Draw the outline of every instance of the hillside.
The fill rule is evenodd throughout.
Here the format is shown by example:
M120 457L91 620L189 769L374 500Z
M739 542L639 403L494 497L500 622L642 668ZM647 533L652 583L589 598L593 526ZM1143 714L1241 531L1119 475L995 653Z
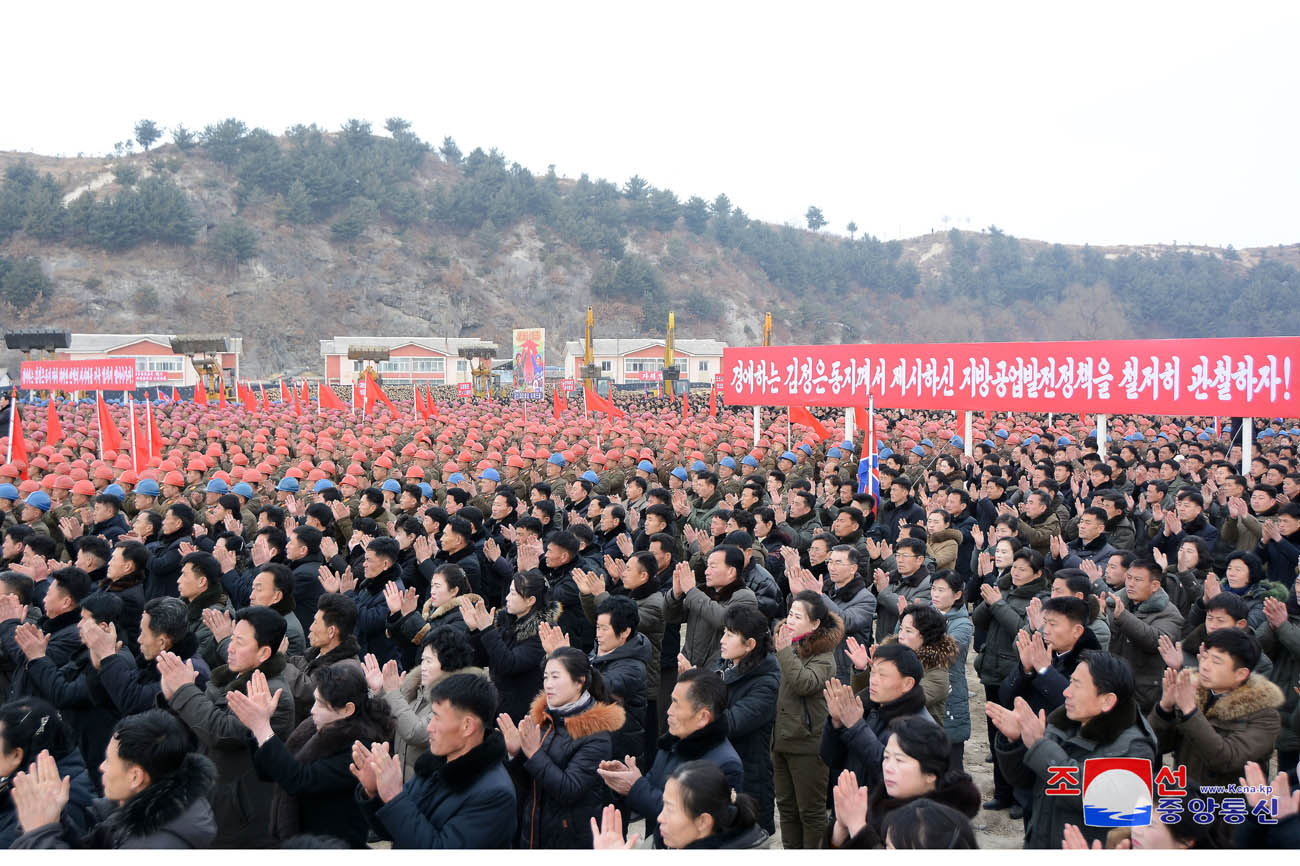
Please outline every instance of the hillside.
M753 221L724 197L679 199L637 177L621 184L532 174L493 151L461 155L450 138L436 150L391 120L387 137L356 121L337 134L300 126L279 137L226 120L183 142L108 158L59 158L0 152L0 314L10 327L56 326L75 331L217 332L244 336L244 369L252 376L319 371L318 338L338 334L475 335L507 343L512 326L545 326L552 352L580 333L582 312L594 303L601 335L661 334L667 309L677 310L678 336L757 341L764 309L774 312L777 342L1041 339L1299 333L1300 245L1246 250L1177 247L1071 247L1013 238L997 230L940 233L888 243L869 237L849 238Z

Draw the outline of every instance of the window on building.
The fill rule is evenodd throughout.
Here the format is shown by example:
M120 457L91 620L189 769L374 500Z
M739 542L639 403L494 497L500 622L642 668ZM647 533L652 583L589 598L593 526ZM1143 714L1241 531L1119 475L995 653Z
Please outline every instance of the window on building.
M415 358L413 368L414 372L429 373L439 373L444 372L444 358Z
M664 368L664 360L661 356L657 358L629 358L625 359L625 373L629 374L645 372L660 371Z
M602 373L607 373L612 372L613 366L612 361L606 360L602 360L601 363L601 369Z
M465 359L458 359L457 362L457 372L464 373L468 371L468 361Z
M135 358L135 364L137 371L148 371L174 373L179 373L183 371L183 359L178 357L143 356Z
M709 361L705 360L698 361L697 370L699 372L708 372L710 368Z

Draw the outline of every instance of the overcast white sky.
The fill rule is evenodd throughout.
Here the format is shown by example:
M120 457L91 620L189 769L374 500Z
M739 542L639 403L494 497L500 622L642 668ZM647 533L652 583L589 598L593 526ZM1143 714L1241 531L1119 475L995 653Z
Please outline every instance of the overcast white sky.
M0 149L71 155L109 152L141 117L197 128L230 115L277 133L300 121L335 128L348 118L406 117L426 141L452 135L463 150L495 146L530 169L623 180L636 173L685 197L726 194L753 218L801 224L808 204L820 205L835 232L849 222L886 239L955 226L977 229L993 223L1018 236L1073 243L1201 243L1243 246L1298 242L1300 74L1296 51L1300 3L942 3L465 3L451 4L227 2L27 3L6 7Z

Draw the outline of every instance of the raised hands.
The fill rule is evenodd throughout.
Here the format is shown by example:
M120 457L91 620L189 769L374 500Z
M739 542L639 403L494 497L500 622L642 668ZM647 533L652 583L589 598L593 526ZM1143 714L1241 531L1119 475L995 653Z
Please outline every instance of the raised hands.
M215 640L219 643L233 635L233 619L228 611L211 608L206 608L201 613L203 624L208 628Z
M318 571L318 580L323 589L326 593L336 593L340 592L341 586L341 577L333 572L327 565L322 564Z
M234 689L227 693L227 704L229 709L254 736L260 745L275 735L270 723L282 694L282 690L277 689L275 693L271 693L264 673L258 669L252 675L247 686L247 695Z
M1176 672L1182 668L1184 659L1182 641L1175 642L1167 635L1161 634L1158 639L1158 651L1167 668L1166 673Z
M876 568L873 574L873 581L877 593L884 591L889 585L889 576L882 568Z
M580 569L574 569L571 574L581 594L597 596L605 591L605 583L603 577L595 571L584 571Z
M1016 645L1024 671L1027 675L1051 665L1051 653L1045 644L1041 633L1034 631L1031 636L1029 631L1022 630L1017 633Z
M89 619L83 619L78 626L79 633L83 644L87 649L89 657L93 667L98 670L103 659L117 652L120 647L117 640L116 626L110 622L105 629Z
M608 804L603 808L599 827L595 817L590 819L594 850L613 850L634 849L640 838L639 834L634 834L625 841L623 835L623 827L622 816L616 805Z
M538 635L544 651L548 656L556 649L560 647L566 647L570 645L569 636L562 631L560 627L543 621L539 624Z
M434 555L435 549L435 541L427 536L422 536L414 539L412 547L417 562L424 562L430 559ZM486 552L486 543L485 545L485 554ZM494 546L496 542L492 542Z
M835 822L832 834L832 841L835 846L840 847L844 845L867 825L868 807L869 800L868 789L859 785L856 776L852 771L844 770L840 775L833 790Z
M1161 568L1163 570L1167 571L1168 567L1168 557L1166 553L1158 548L1152 548L1152 558Z
M409 615L418 609L418 593L414 587L404 589L399 589L396 582L391 581L384 585L383 591L386 603L391 614Z
M508 753L513 757L520 752L522 745L519 730L508 714L502 713L497 716L498 727L504 739Z
M1265 597L1263 604L1263 609L1265 617L1271 627L1275 629L1281 628L1288 621L1288 611L1285 603L1278 599L1271 597Z
M1095 840L1090 847L1079 826L1065 822L1061 850L1104 850L1101 840Z
M468 628L473 631L479 631L491 626L495 619L496 609L487 610L482 599L475 599L465 596L459 600L462 617Z
M543 552L543 546L540 539L532 539L528 541L517 543L516 550L517 570L521 572L538 568Z
M627 562L623 559L617 559L607 554L604 558L603 563L606 571L614 581L621 582L625 572Z
M1093 583L1103 580L1103 572L1101 566L1090 559L1083 559L1080 564L1081 569Z
M61 777L55 760L47 750L42 750L25 772L21 771L15 774L12 781L11 797L19 822L24 832L30 832L45 826L59 823L61 814L70 797L70 777Z
M874 644L870 647L864 646L851 636L845 641L845 651L851 662L857 670L866 670L870 667L874 653Z
M598 774L610 789L621 796L626 796L634 784L643 775L637 766L636 758L628 754L622 761L613 760L601 762L598 768Z
M349 768L369 797L379 796L386 804L402 791L402 772L400 760L395 756L389 754L388 743L372 743L369 749L359 740L353 744L352 763Z
M837 727L851 727L863 718L865 711L861 701L854 693L850 686L842 683L836 678L832 678L827 683L823 690L829 714L832 720L833 725Z
M986 714L996 727L1009 741L1014 742L1021 739L1021 733L1018 716L1015 711L990 701L985 704Z
M162 693L165 699L170 700L178 689L184 685L194 683L197 677L192 661L183 661L176 655L170 652L164 651L157 656L155 662L160 675L160 685Z
M29 661L44 657L51 637L34 624L24 623L15 628L14 638L24 655Z
M792 627L783 622L775 631L773 639L773 645L775 650L779 652L791 646L794 638L794 632Z
M1216 575L1211 571L1207 576L1203 585L1203 601L1207 602L1219 594L1222 590L1220 582Z
M1027 606L1026 612L1027 620L1031 630L1035 632L1041 631L1044 622L1043 607L1041 599L1036 596L1032 598Z
M984 603L991 607L1004 599L1000 590L996 585L986 584L980 584L980 592Z
M983 530L976 524L971 527L970 533L977 549L982 550L985 546L986 536Z
M1284 772L1280 773L1272 780L1271 792L1265 793L1268 787L1263 771L1259 764L1252 761L1245 764L1245 777L1238 780L1245 790L1254 790L1246 795L1247 803L1253 808L1270 796L1276 798L1277 812L1275 816L1279 821L1300 812L1300 791L1290 792L1288 775Z
M684 671L692 669L694 666L683 653L679 652L677 658L677 669L679 674Z
M631 536L627 533L621 533L616 540L617 546L624 559L631 558L635 551L634 545Z
M682 562L676 565L673 571L673 582L672 591L675 596L681 597L685 595L696 586L694 574L688 563Z

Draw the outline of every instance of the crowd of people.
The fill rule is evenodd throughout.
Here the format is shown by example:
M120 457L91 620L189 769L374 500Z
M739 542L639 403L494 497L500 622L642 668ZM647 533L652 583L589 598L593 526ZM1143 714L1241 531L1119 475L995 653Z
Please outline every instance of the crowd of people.
M370 416L275 403L258 411L162 401L150 407L163 450L137 457L100 448L94 401L2 402L24 439L28 459L0 465L0 846L19 848L397 847L402 848L975 848L980 813L1007 811L1031 848L1300 848L1300 457L1300 428L1263 423L1244 473L1240 435L1205 418L1110 417L1105 443L1077 417L979 416L970 457L949 413L884 411L874 415L878 478L860 463L865 432L826 439L766 408L756 443L749 409L615 392L613 415L518 403L446 400L431 413ZM1149 760L1157 788L1148 823L1111 830L1092 820L1078 787L1089 758ZM982 791L969 770L991 763L993 786ZM965 749L982 725L990 748Z

